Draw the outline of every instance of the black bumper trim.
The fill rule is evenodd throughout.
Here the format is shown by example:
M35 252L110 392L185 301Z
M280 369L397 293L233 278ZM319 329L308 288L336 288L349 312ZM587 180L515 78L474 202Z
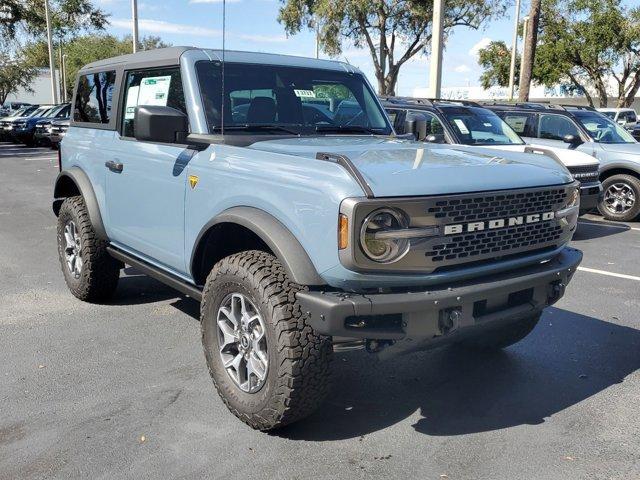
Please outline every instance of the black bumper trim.
M585 184L581 184L580 189L580 214L585 213L591 210L596 208L602 199L603 193L602 185L599 181L595 183Z
M402 339L407 335L417 337L430 335L441 312L451 309L461 310L459 327L471 326L475 324L503 320L515 314L534 313L555 302L563 295L564 290L582 259L582 251L567 247L551 260L525 268L463 282L454 283L419 292L363 294L343 292L321 292L317 291L299 292L297 298L314 329L321 334L354 338ZM403 314L403 331L345 327L345 320L349 317L364 317L391 314ZM532 300L523 306L506 307L506 300L509 294L533 288ZM490 304L505 304L504 310L496 309L490 314L480 317L473 317L473 306L475 302L485 300ZM549 294L555 285L554 295ZM430 323L427 329L423 324Z

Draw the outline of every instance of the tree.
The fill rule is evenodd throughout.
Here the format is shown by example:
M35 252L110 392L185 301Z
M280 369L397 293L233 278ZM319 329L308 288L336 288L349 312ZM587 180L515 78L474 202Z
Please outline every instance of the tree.
M328 55L336 56L342 53L344 39L348 39L355 47L368 49L372 58L378 85L378 93L384 95L394 95L398 76L401 66L420 52L428 52L430 46L433 9L433 0L280 0L284 4L280 9L278 20L284 25L286 33L293 36L304 27L315 31L316 21L319 25L319 39L321 47ZM478 29L489 17L502 15L506 9L504 0L447 0L444 24L445 35L457 25Z
M81 67L92 62L120 55L132 53L132 36L128 35L120 39L112 35L89 35L76 37L64 46L67 85L65 86L68 93L72 92L76 76ZM46 41L40 41L29 44L24 50L24 56L27 63L35 67L48 67L48 53ZM156 36L147 36L139 39L139 49L146 50L171 46Z
M7 54L3 53L0 56L0 105L4 104L8 95L17 92L20 88L31 91L31 82L37 73L37 69L25 62L17 61L12 60Z
M480 78L480 81L483 88L488 89L493 86L507 87L509 84L511 52L504 41L492 41L488 46L479 50L478 64L483 68L483 72ZM520 56L516 54L515 84L519 83L520 60Z
M527 30L524 34L524 53L521 63L521 67L519 87L519 101L528 101L533 72L535 58L536 54L538 33L541 11L541 0L531 0L529 19L527 26Z
M52 29L57 37L70 35L82 31L99 30L103 29L107 22L107 15L101 10L93 6L90 0L50 0L50 7L52 14ZM43 0L2 0L0 7L0 35L6 38L11 38L18 34L38 37L46 32L46 22Z

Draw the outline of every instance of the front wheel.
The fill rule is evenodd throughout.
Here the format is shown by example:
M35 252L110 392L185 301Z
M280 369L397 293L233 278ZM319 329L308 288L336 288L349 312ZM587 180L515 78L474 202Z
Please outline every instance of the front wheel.
M279 261L267 252L247 251L227 257L216 264L206 280L201 307L201 323L202 339L206 360L214 385L225 404L233 414L253 428L261 430L269 430L289 424L311 414L328 394L332 348L330 338L317 334L307 322L296 300L296 292L305 288L290 281Z
M598 207L599 211L606 219L616 221L631 221L640 215L640 179L630 175L622 174L618 174L607 178L602 182L603 186L603 197Z

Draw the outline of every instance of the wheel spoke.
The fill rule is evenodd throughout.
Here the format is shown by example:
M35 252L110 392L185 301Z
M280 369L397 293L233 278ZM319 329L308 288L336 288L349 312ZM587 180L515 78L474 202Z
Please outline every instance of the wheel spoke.
M225 319L218 319L218 326L222 334L222 341L220 347L220 351L225 351L229 345L237 345L237 339L234 330Z
M247 377L249 380L252 374L261 382L266 378L266 365L262 361L257 355L256 353L252 353L249 358L247 365Z

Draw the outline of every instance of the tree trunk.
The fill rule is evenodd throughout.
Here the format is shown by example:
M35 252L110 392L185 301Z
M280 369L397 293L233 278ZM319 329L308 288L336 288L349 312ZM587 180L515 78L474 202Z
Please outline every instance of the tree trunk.
M524 55L521 64L519 92L519 101L525 102L529 100L529 95L536 49L539 22L540 18L541 4L541 0L532 0L531 3L528 26L524 41Z

